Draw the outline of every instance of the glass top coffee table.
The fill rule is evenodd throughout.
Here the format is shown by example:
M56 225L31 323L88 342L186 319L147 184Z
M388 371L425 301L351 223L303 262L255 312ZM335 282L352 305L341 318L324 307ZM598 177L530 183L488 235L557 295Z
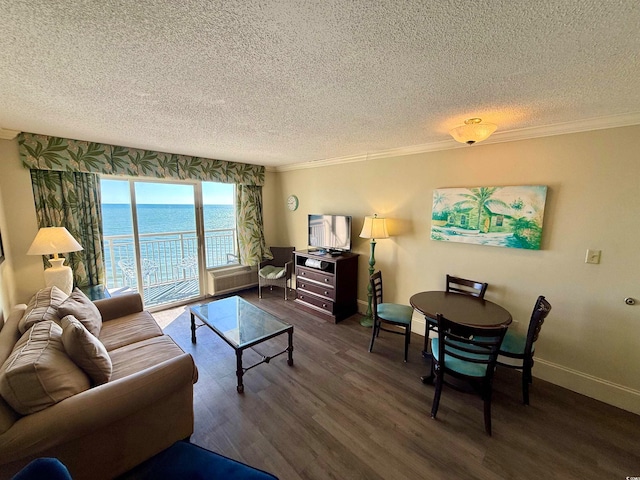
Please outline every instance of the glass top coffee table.
M271 359L288 352L288 365L293 367L293 326L237 296L234 296L200 305L190 307L191 325L191 341L196 344L196 329L202 326L207 326L233 348L236 354L237 392L244 393L243 376L248 370L263 363L268 363ZM261 354L262 360L249 367L243 367L242 356L244 350L284 333L288 333L288 348L271 356L265 356ZM196 324L196 318L204 323Z

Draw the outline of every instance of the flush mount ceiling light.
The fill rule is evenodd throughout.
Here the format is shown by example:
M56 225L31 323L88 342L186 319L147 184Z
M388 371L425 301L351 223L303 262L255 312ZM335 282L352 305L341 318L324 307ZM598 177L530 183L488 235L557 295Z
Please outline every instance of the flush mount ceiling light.
M454 128L449 132L456 141L470 145L487 139L497 128L496 124L486 123L480 123L483 121L479 118L472 118L467 120L466 120L464 125L461 125Z

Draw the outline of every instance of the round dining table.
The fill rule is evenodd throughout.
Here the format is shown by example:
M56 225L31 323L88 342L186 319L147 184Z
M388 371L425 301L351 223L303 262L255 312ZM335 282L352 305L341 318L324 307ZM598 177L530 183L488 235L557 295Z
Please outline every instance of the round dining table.
M441 314L446 318L454 322L465 325L484 327L492 327L508 325L512 322L512 316L506 309L493 302L470 295L441 291L425 291L413 295L410 299L410 303L413 308L421 313L427 318L427 322L436 320L437 314ZM425 358L432 358L427 348L429 329L427 323L425 334L425 346L422 353ZM421 377L422 383L431 383L434 377L430 374Z
M435 320L438 313L448 319L457 323L471 326L490 327L509 325L512 321L511 313L496 303L469 295L442 291L427 291L415 294L410 299L411 306L428 318Z

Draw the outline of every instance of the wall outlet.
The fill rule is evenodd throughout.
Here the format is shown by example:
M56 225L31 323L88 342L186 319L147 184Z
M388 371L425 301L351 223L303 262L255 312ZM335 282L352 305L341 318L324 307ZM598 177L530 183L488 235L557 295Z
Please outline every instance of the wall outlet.
M588 249L586 254L585 263L594 264L600 264L601 250L594 250Z

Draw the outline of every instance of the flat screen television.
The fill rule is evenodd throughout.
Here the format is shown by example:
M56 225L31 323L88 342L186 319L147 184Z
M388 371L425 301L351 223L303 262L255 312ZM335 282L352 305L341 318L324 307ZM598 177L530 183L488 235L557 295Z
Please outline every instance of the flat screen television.
M309 247L316 248L330 252L347 252L351 250L351 231L352 217L341 215L308 215L308 243Z

